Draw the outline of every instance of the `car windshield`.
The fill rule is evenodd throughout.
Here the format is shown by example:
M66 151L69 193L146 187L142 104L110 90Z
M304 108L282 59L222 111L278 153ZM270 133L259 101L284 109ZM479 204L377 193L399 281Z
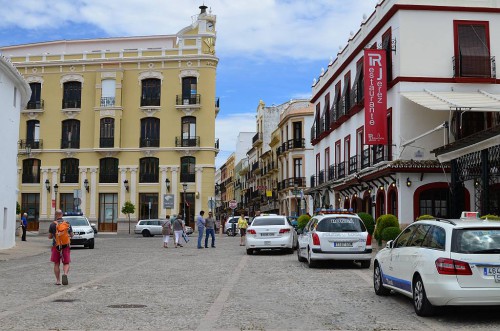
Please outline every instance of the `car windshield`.
M70 226L89 226L89 224L86 218L82 217L62 217L72 225Z
M476 228L472 229L458 229L454 231L454 246L453 251L458 253L481 254L496 254L500 253L500 228Z
M363 223L359 220L355 218L341 217L333 217L329 218L326 218L320 221L317 226L316 231L323 232L365 232L366 229Z
M252 223L252 226L260 226L279 225L285 225L285 220L282 218L270 218L267 217L263 218L255 218Z

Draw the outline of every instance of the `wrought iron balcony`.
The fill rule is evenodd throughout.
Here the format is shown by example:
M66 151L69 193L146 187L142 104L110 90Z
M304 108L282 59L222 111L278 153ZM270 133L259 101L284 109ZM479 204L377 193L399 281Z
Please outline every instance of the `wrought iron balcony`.
M43 147L43 140L41 139L28 139L24 140L19 140L19 148L24 150L28 147L32 149L42 149Z
M303 138L300 138L296 139L288 140L288 146L287 146L289 150L294 149L301 149L305 148L305 139Z
M180 177L180 181L183 182L195 182L195 174L193 173L181 173ZM225 188L225 185L222 187Z
M159 147L160 141L159 139L147 138L141 138L140 141L140 147Z
M254 162L252 165L251 170L254 171L259 168L259 162Z
M102 183L118 183L118 173L100 173L99 176L99 182Z
M252 143L255 144L261 142L262 142L262 133L257 133L253 136L252 141Z
M143 173L139 174L139 182L142 183L158 183L159 181L159 177L158 173Z
M310 187L313 188L318 186L317 180L317 176L315 175L311 175L310 178Z
M28 101L27 105L25 109L32 110L40 110L44 108L44 100L39 100L31 101L32 100Z
M176 147L199 147L200 145L200 137L198 136L194 136L196 137L176 137L175 142Z
M374 151L373 154L373 164L376 164L383 161L389 161L388 148L386 145L377 145L372 147Z
M218 96L215 100L215 108L217 109L221 108L219 107L220 105L220 100Z
M345 161L344 161L337 163L337 177L338 179L343 178L346 176L345 169Z
M297 185L297 187L305 187L306 185L306 181L305 177L290 177L292 178L285 179L281 181L281 185L279 185L280 189L293 188Z
M66 140L68 139L61 139L61 149L79 149L80 147L80 140L78 139Z
M101 97L100 104L101 107L114 107L115 105L115 97Z
M61 173L60 176L60 182L63 183L78 183L79 179L79 174L77 173Z
M99 147L102 148L113 148L114 146L114 138L102 138L101 136L100 140L100 144Z
M356 155L349 158L349 174L353 174L357 172L358 170L358 156Z
M321 170L319 173L318 178L319 185L323 184L325 181L326 176L325 175L325 170Z
M336 179L336 167L335 165L331 165L329 166L328 175L328 180L331 181Z
M487 78L496 78L496 62L494 56L474 55L460 55L452 58L453 72L453 78L462 77Z
M199 94L193 94L189 95L177 95L176 98L176 105L199 105L201 101L201 95Z
M156 98L150 97L146 97L148 98L141 98L140 106L142 107L155 106L160 106L160 97L154 97Z
M40 183L40 177L41 176L30 173L23 173L22 176L22 183Z
M63 99L62 104L62 109L80 109L81 107L81 100L67 100Z
M215 141L215 148L218 149L219 149L219 138L216 138Z
M367 148L363 150L361 156L361 169L364 169L370 166L370 150L371 149Z

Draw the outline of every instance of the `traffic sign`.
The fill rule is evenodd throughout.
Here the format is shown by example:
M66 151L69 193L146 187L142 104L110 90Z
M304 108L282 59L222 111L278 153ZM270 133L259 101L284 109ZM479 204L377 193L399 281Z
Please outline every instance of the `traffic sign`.
M236 200L232 200L230 201L229 202L229 208L233 209L233 210L237 207L237 203L238 204Z

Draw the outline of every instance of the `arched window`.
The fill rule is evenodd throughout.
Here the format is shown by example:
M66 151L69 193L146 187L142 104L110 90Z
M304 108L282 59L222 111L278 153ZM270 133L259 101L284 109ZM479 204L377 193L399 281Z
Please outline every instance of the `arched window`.
M391 189L388 194L388 213L393 215L398 216L398 209L397 192L395 189Z
M442 217L446 218L450 217L449 204L450 206L450 196L448 188L434 188L426 190L420 193L419 200L419 207L420 215L431 215L435 217Z
M142 79L142 84L141 107L146 106L160 106L161 87L161 83L160 79L154 78L145 79Z
M34 82L29 84L32 92L30 99L28 102L26 109L41 109L43 108L43 104L41 98L41 83L37 82Z
M199 94L197 94L197 78L195 77L183 77L182 80L182 97L183 103L184 105L195 104L199 104L200 102L199 98Z
M386 213L385 209L385 191L383 190L379 190L376 197L376 218Z
M160 120L157 118L151 117L141 119L141 130L140 147L159 147L160 141Z
M62 132L61 147L62 149L73 148L80 148L80 121L74 119L70 119L62 122Z
M145 158L141 158L140 160L139 183L159 183L159 159L152 157L147 157Z
M61 183L78 183L79 177L79 160L75 158L67 158L65 159L61 159L60 184Z
M37 159L25 159L24 161L23 159L23 164L22 183L40 183L40 172L41 160Z
M101 160L100 158L99 177L99 182L102 183L118 183L118 166L119 162L117 158L102 158Z
M114 118L102 118L100 121L100 148L110 148L114 147Z
M26 143L30 145L31 149L37 149L41 148L40 143L40 122L37 120L28 120L27 122Z
M181 171L180 175L181 177L181 182L195 182L195 167L196 161L195 157L186 156L181 158Z
M81 108L81 82L75 81L64 82L63 89L63 99L62 108L65 109L77 108Z

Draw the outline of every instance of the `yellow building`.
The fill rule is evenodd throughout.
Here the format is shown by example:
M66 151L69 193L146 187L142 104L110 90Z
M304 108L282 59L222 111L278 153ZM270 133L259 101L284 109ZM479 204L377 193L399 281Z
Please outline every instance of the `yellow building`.
M129 232L128 217L120 211L127 200L136 206L135 213L130 215L132 219L162 218L169 214L186 214L187 225L193 225L195 214L206 207L209 199L214 196L215 157L218 151L218 142L215 137L215 119L219 110L215 92L216 69L219 61L215 54L215 15L206 12L206 6L200 6L201 12L193 18L193 23L173 35L61 41L2 47L0 51L11 60L31 86L32 95L27 107L21 113L18 174L19 200L22 210L28 212L29 228L46 232L56 207L66 211L81 211L103 231Z

